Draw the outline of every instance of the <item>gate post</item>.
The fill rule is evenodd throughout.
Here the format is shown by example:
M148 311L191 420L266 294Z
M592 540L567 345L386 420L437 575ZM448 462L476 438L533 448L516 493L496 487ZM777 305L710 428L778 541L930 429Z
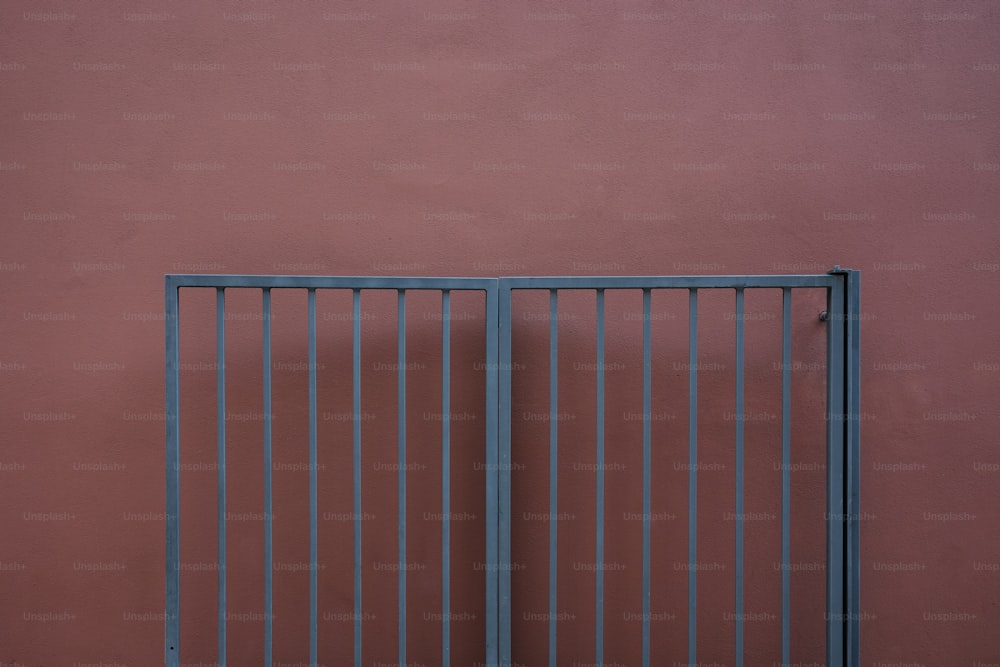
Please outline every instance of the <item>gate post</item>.
M164 653L166 667L178 667L180 651L179 644L179 582L180 578L179 511L179 469L180 465L179 444L179 326L178 318L179 296L178 283L168 275L165 279L165 325L166 359L165 378L166 408L165 419L166 455L165 542L166 546L165 637Z
M860 663L860 403L860 274L858 270L842 269L839 265L827 273L842 279L828 292L828 462L827 497L828 501L827 664L831 666L859 667Z

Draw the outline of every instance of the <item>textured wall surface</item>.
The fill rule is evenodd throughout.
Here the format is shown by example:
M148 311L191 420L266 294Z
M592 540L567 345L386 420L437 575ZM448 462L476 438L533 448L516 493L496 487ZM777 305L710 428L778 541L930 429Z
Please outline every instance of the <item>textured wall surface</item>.
M163 274L170 273L461 275L822 273L837 264L862 270L862 610L862 664L967 665L1000 663L1000 589L997 300L1000 273L998 104L1000 71L997 9L993 2L729 2L431 3L387 2L109 3L13 0L0 9L0 519L0 665L156 665L163 655ZM187 664L215 661L210 504L199 529L208 540L185 573ZM527 523L519 556L534 564L523 573L518 611L543 611L545 528ZM259 645L259 594L235 592L233 664L249 664ZM732 622L704 617L703 659L732 665ZM594 620L560 624L560 656L586 665ZM523 485L537 496L514 511L545 510L545 455L525 450ZM366 633L367 662L393 663L395 624L381 615ZM685 617L657 625L657 661L684 663ZM298 613L306 579L290 565L280 573L279 617ZM523 613L516 622L524 664L543 664L532 652L545 645L545 627ZM635 626L622 616L604 659L635 665ZM774 620L746 624L756 664L774 663ZM411 633L415 664L434 664L438 631L431 617ZM212 397L211 340L203 340L186 375ZM729 569L716 580L704 574L709 613L721 612L733 589ZM303 350L288 349L275 376L301 393ZM812 625L794 638L803 663L822 661L821 638ZM288 629L279 646L283 663L305 660L302 631ZM544 345L517 339L530 371L544 372ZM774 322L748 323L748 341L773 345ZM229 538L257 551L260 527L248 522ZM213 502L213 474L192 475L195 496ZM343 665L350 653L326 642L320 661ZM806 298L798 325L808 338L818 325ZM393 610L394 578L370 599ZM457 625L452 636L480 636L482 618ZM568 576L560 591L592 590L591 579ZM307 479L291 469L275 478L290 491ZM474 659L475 640L465 639L453 665ZM392 522L394 475L387 475L385 518ZM276 404L276 420L300 414L301 404ZM476 597L463 589L454 613L474 608ZM823 577L804 569L796 585L819 586ZM210 296L189 301L211 323ZM544 442L547 429L524 421L519 428ZM630 372L642 364L633 347L620 360ZM816 371L807 345L798 379ZM807 487L823 477L805 469L793 475ZM370 428L392 439L390 416ZM258 302L237 300L235 312L253 313ZM418 617L423 589L413 588L411 610ZM350 599L336 598L328 610L350 610ZM815 546L799 560L807 565L823 555ZM724 324L729 303L717 302L715 318ZM777 478L760 469L755 489ZM662 431L683 437L683 420ZM615 613L635 608L612 597ZM760 312L778 307L761 296Z

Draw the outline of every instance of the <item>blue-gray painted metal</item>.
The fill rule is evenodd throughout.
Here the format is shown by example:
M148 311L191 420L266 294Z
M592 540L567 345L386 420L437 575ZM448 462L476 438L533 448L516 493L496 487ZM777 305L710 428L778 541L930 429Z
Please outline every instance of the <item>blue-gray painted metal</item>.
M498 282L490 282L485 292L486 300L486 387L484 408L486 416L485 486L486 490L486 542L484 570L487 574L485 583L486 665L499 667L502 642L502 622L506 617L509 640L509 614L505 617L501 612L501 606L506 599L506 608L509 613L509 569L503 569L502 564L510 561L509 532L505 541L500 526L509 523L509 503L504 507L500 471L505 470L501 461L500 435L502 426L500 415L504 413L500 379L502 375L500 347L501 343L500 314L503 309L499 301ZM507 574L507 588L503 589L501 582ZM507 480L507 498L509 502L509 474ZM502 597L502 590L507 590L507 598ZM509 467L509 446L506 461ZM503 550L504 543L507 547L506 555Z
M272 398L271 351L271 297L269 289L262 289L262 347L263 357L262 362L264 449L264 564L265 568L264 615L264 664L270 667L273 659L273 499L272 476Z
M790 475L791 453L790 427L791 419L791 317L792 289L787 287L782 289L782 432L782 479L781 488L782 507L781 542L782 590L782 664L787 665L791 663L790 600L790 517L791 479Z
M597 390L596 421L596 510L595 607L595 664L603 665L604 631L604 561L605 481L604 471L605 453L605 294L603 289L598 289L596 295L597 330L596 334Z
M549 662L549 667L557 667L557 591L558 487L558 291L553 289L550 291L549 334L550 352L549 367L549 424L550 428L549 487Z
M397 371L398 393L397 399L398 437L398 479L397 483L398 501L398 644L399 665L406 665L406 371L406 339L405 335L406 319L405 290L397 291Z
M861 362L860 357L860 271L848 270L845 275L846 285L846 304L847 330L845 370L846 435L845 460L847 487L845 493L847 519L845 565L846 589L845 610L847 614L845 660L852 667L860 667L860 468L860 420L861 416L860 387Z
M178 287L232 287L261 289L265 288L322 289L388 289L393 290L406 289L439 291L444 289L463 290L488 290L497 288L497 278L407 277L361 276L296 276L274 275L178 274L167 274L166 279Z
M351 289L353 298L353 388L354 630L354 665L362 666L362 614L361 465L361 289L397 290L399 314L399 458L400 462L399 571L399 648L400 662L405 662L405 562L405 289L442 291L445 327L450 319L448 290L485 291L486 300L486 419L485 448L487 528L485 561L486 629L486 663L494 666L499 662L499 503L498 391L499 381L499 325L497 279L254 276L166 275L165 279L166 401L166 599L164 661L168 667L180 667L179 593L180 589L179 510L180 497L179 376L179 287L215 288L216 294L218 512L218 613L219 665L225 665L226 638L225 427L225 289L230 288L256 288L262 291L264 428L265 580L264 664L271 664L273 649L272 461L271 292L273 288L306 289L308 293L310 528L310 664L318 664L318 566L317 392L316 289ZM444 607L444 665L450 648L450 557L450 534L445 530L442 545L445 554ZM449 418L450 332L443 332L444 365L442 402L447 430ZM451 483L445 481L442 493L445 526L451 513L447 499ZM450 478L448 467L449 435L445 430L443 454L445 480Z
M225 382L225 297L224 288L216 288L216 317L217 342L216 349L217 375L217 525L218 553L217 557L218 623L218 660L220 667L226 667L227 628L226 525L226 431Z
M844 664L844 535L845 516L844 511L844 374L831 371L828 375L827 404L827 521L827 593L826 632L827 637L826 656L828 666ZM828 324L827 369L844 369L844 279L842 275L836 275L837 282L828 293Z
M844 280L843 312L829 311L832 321L840 321L843 325L843 414L838 417L843 426L843 535L843 625L844 663L851 667L860 665L860 450L860 323L861 319L860 300L860 271L843 269L838 266L829 273Z
M450 667L450 630L451 626L450 605L450 392L450 292L445 289L442 293L442 620L442 667Z
M736 667L743 667L744 635L744 289L736 288L736 337L735 346L736 382L735 419L736 439L735 456L736 460L735 525L735 644Z
M650 638L651 601L651 422L651 291L644 288L642 292L643 314L643 405L642 448L643 456L642 479L643 496L642 503L642 587L641 596L642 618L642 667L649 667L651 655Z
M362 667L362 535L361 466L362 462L361 443L361 320L360 290L355 288L352 292L352 320L353 324L352 343L352 404L353 426L352 442L353 448L353 490L354 536L354 652L355 667Z
M179 344L178 289L175 281L168 277L165 281L165 304L164 308L166 357L165 392L166 405L165 416L166 481L165 518L166 571L165 576L165 636L164 649L165 667L180 667L179 601L180 567L179 516L180 453L179 442Z
M501 288L498 293L499 308L498 325L500 329L498 366L500 370L499 378L498 455L499 466L497 530L499 552L498 611L498 661L500 667L512 665L511 592L511 568L510 530L511 520L510 510L511 502L511 424L512 404L511 369L512 349L512 291L504 288L505 283L501 280Z
M737 302L736 463L736 644L737 664L742 664L743 626L743 427L744 395L743 292L744 288L782 288L782 663L790 662L790 531L791 291L801 286L828 289L827 557L827 665L859 667L859 607L860 304L859 272L837 268L825 276L558 277L473 278L167 275L165 280L166 358L166 512L167 540L165 665L178 667L180 659L179 614L179 472L180 468L179 405L179 287L216 288L219 491L219 665L225 665L226 636L225 501L225 287L262 288L265 433L265 660L270 665L272 646L271 441L270 288L307 288L309 292L310 424L310 661L317 662L316 369L315 290L327 287L353 290L354 535L354 654L356 667L362 664L361 548L360 289L396 289L399 314L399 659L406 662L405 503L405 289L442 291L442 413L442 573L442 665L450 661L450 369L449 289L486 291L486 567L486 666L512 665L510 525L511 349L511 290L542 289L550 293L550 590L549 662L556 665L558 466L558 289L595 289L598 295L597 563L604 562L604 289L643 289L643 665L649 665L651 468L651 419L650 289L689 289L689 429L688 662L696 663L697 561L697 290L703 288L735 288ZM600 566L595 575L596 664L603 664L603 574Z
M688 542L688 662L693 665L697 663L697 629L696 625L697 593L697 466L697 332L698 296L697 289L692 288L689 292L689 461Z
M583 276L559 277L500 277L501 289L580 289L593 290L601 288L607 289L716 288L726 289L768 287L772 288L791 287L832 287L836 282L836 278L828 275L736 275L732 276L614 276L601 277Z
M318 540L317 528L318 516L318 489L317 470L318 466L317 443L317 360L316 337L316 290L311 288L307 292L308 315L309 412L309 542L310 546L309 579L309 624L309 641L310 663L316 665L318 660Z
M737 509L737 596L736 605L738 662L742 664L743 626L743 539L744 491L743 458L744 425L740 415L745 412L744 288L780 288L783 296L782 376L782 661L790 663L790 584L788 563L790 559L790 496L791 326L791 293L794 288L826 288L830 295L838 289L837 275L793 276L583 277L517 277L500 279L501 356L500 397L500 458L505 465L500 480L500 516L501 568L509 568L510 493L511 341L511 291L515 289L550 290L550 305L557 298L552 292L561 289L595 289L600 303L605 289L639 288L645 290L659 288L685 288L689 290L689 420L688 659L691 664L697 661L697 473L698 288L727 288L736 290L737 300ZM501 578L501 664L511 664L510 575ZM829 372L833 377L856 362L857 348L848 348L846 355L834 356ZM858 617L835 612L844 599L836 600L828 581L830 593L827 618L845 628L844 619ZM841 560L857 563L857 549L838 560L831 551L827 554L841 574L851 572ZM859 414L860 402L850 403L842 409L842 422L851 425L851 415ZM828 664L856 666L855 662L836 662L843 657L843 649L833 649ZM603 662L603 637L600 631L595 642L596 664ZM852 449L848 446L846 467L854 474L857 470L857 455L850 459ZM843 492L834 491L828 498L828 508L836 505ZM550 347L550 397L558 394L552 376ZM599 407L603 398L603 377L598 373ZM603 331L599 322L599 354L603 355ZM839 514L834 514L834 523L845 515L842 502ZM603 555L603 545L598 537L598 561ZM550 466L552 457L554 437L550 431ZM552 504L554 480L550 480L550 513ZM649 372L649 357L644 354L644 371ZM858 441L848 428L848 444ZM550 630L550 663L553 659L552 634ZM832 391L838 384L832 376L829 383ZM597 463L603 461L604 452L601 446ZM553 589L552 579L555 575L550 569L550 595ZM828 436L836 434L836 427L830 426ZM550 532L550 565L553 558ZM648 506L644 503L644 515L649 515ZM550 598L550 610L557 608ZM650 660L644 651L644 665ZM838 358L847 364L836 364ZM649 588L644 584L644 597ZM599 594L597 607L603 600Z

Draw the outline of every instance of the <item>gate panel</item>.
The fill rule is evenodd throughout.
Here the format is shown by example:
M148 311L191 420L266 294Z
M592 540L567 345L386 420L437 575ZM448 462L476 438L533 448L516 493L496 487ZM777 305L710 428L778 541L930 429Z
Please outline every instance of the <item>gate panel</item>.
M308 579L308 651L309 664L319 664L320 646L353 644L354 665L359 666L371 659L364 656L364 622L372 618L363 605L363 581L372 557L362 552L362 522L370 514L362 504L362 451L382 445L364 437L362 380L383 369L362 369L364 290L396 292L395 360L378 364L396 374L395 462L374 464L396 469L396 558L378 568L394 573L397 580L397 661L407 665L407 645L415 640L407 632L407 594L426 590L426 557L432 553L421 528L441 523L441 541L432 560L441 562L439 612L422 601L429 596L418 593L415 603L424 611L414 621L440 621L441 653L437 664L449 665L454 641L473 642L483 663L496 663L497 605L497 540L498 532L497 399L498 373L496 280L490 279L331 277L299 276L166 276L167 409L166 413L167 459L165 665L177 667L181 664L180 586L182 569L180 538L181 439L180 424L181 385L179 288L203 288L215 292L216 443L217 497L216 509L217 663L224 666L234 638L228 631L233 621L244 620L230 605L234 585L245 588L246 582L231 582L225 565L242 556L227 543L227 526L233 518L232 489L227 489L227 450L232 459L234 443L226 428L233 415L227 407L227 355L227 292L238 289L258 292L260 309L253 319L261 321L261 361L263 488L263 609L260 615L264 665L288 660L275 655L274 595L281 592L272 575L275 569L274 541L279 516L275 516L274 453L284 445L273 436L273 409L283 398L273 393L273 360L272 292L277 289L305 291L307 307L304 343L307 351L308 425L308 531L298 539L309 542ZM333 447L351 448L352 504L330 514L348 515L353 529L353 601L348 609L339 609L336 589L320 586L320 574L326 563L319 560L319 491L324 467L318 452ZM482 373L484 401L481 418L472 413L458 415L480 425L480 436L473 443L466 437L453 441L452 408L453 293L482 292L482 311L474 316L485 330L477 335L482 361L460 370L460 378ZM420 381L418 394L407 396L408 376L427 341L407 339L407 294L416 291L440 294L440 310L422 312L424 319L440 319L440 413L424 412L422 424L407 423L407 404L424 405L430 388ZM351 296L351 366L327 370L319 355L325 343L317 331L317 292L344 290ZM423 521L414 527L407 522L407 476L429 467L408 454L408 446L427 449L426 434L439 421L440 512L424 512ZM350 378L352 437L349 442L320 441L318 430L319 413L333 407L319 404L317 383L324 373ZM483 517L453 512L453 445L480 447L485 488L480 490L486 511ZM469 610L452 611L452 581L477 576L482 583L485 636L477 640L464 633L451 633L451 624L477 616ZM453 517L485 522L484 562L469 562L464 553L455 563L463 569L456 574L452 558ZM320 632L321 617L350 617L350 632ZM466 490L471 476L463 471L458 476ZM368 535L379 527L370 525L364 528ZM408 433L419 438L408 444ZM411 324L417 309L410 307Z
M607 474L623 464L609 461L609 443L620 451L626 443L608 441L613 429L606 417L608 360L606 294L614 289L641 293L641 400L642 422L640 471L630 469L629 480L641 497L641 585L634 600L639 611L636 655L643 665L666 664L667 657L653 648L653 622L674 617L670 610L652 608L652 592L662 593L666 569L651 556L653 522L665 515L651 500L663 487L652 481L653 457L680 457L679 441L653 440L651 297L662 290L679 290L687 294L687 435L686 439L687 507L670 508L687 517L686 610L674 618L687 625L687 646L683 656L673 655L674 664L695 664L707 658L698 654L699 636L717 643L718 622L699 627L699 579L714 576L703 571L707 564L726 569L726 563L701 563L699 539L713 525L699 514L698 501L713 489L699 490L705 442L714 446L719 429L699 411L699 380L705 380L705 350L700 350L702 297L714 290L725 290L735 302L729 323L735 343L733 352L731 454L735 476L732 494L732 607L722 618L732 623L731 652L736 665L755 663L744 640L748 625L758 637L768 614L747 607L744 595L747 574L761 575L744 562L745 531L757 517L745 500L746 432L756 417L746 412L746 291L760 289L778 293L780 300L780 346L773 363L781 369L780 430L772 437L780 452L780 564L780 617L780 627L769 662L790 664L796 654L792 629L793 612L804 600L792 596L791 573L803 565L793 562L791 520L805 510L791 511L793 452L801 457L804 442L792 449L792 291L826 290L826 370L826 406L816 405L815 420L826 420L826 512L819 512L826 520L826 605L822 620L817 613L814 622L826 627L826 665L857 665L857 515L847 511L849 501L856 503L857 428L850 426L860 404L844 405L846 395L857 399L858 331L853 331L854 348L847 347L849 311L857 312L857 273L838 270L822 276L593 277L500 278L500 458L501 462L500 499L500 664L588 664L618 664L607 641L614 641L620 656L623 623L607 617L611 581L630 565L607 561L606 531L615 527L607 515ZM582 409L594 412L594 463L571 462L574 469L594 470L593 563L573 563L573 569L593 570L593 625L582 624L572 609L560 605L563 579L571 581L569 597L579 597L574 573L568 574L562 542L578 545L573 513L561 511L559 468L568 469L564 431L575 434L572 394L577 393L579 375L568 376L562 349L568 344L581 350L578 316L559 307L567 290L584 290L594 295L593 372L596 400ZM511 534L520 517L511 511L513 498L524 508L524 493L544 512L523 513L523 519L545 521L545 530L517 528L519 539L546 544L547 557L524 563L512 560ZM527 364L513 349L513 338L523 320L545 320L548 332L536 326L528 337L547 336L547 354L541 346ZM518 442L522 455L536 447L547 449L547 487L539 490L540 473L526 473L536 486L512 488L512 472L546 464L540 454L532 454L528 466L511 451ZM534 397L534 409L546 415L548 438L519 426L520 441L515 441L513 422L522 411L524 394ZM546 610L527 609L511 600L512 589L522 597L546 578L537 575L547 571ZM534 620L546 624L544 649L523 637L515 644L517 622L522 627ZM521 314L513 303L514 291L547 295L547 310L536 297L534 310ZM532 372L535 389L522 379L516 392L511 371L533 366L547 366L547 380ZM593 642L585 657L580 646L593 626ZM845 277L851 280L855 291L848 300ZM562 332L560 325L572 320L575 325ZM535 395L547 383L545 398ZM569 655L558 653L571 643Z

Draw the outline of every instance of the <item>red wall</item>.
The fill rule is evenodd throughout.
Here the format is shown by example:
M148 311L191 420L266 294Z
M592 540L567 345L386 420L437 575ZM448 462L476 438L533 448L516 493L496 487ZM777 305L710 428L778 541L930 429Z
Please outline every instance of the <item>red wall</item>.
M387 4L177 2L154 6L17 0L1 9L0 278L0 406L0 665L159 664L163 648L163 273L460 275L821 273L836 264L863 270L862 664L1000 663L997 413L998 182L1000 166L996 116L1000 70L995 9L991 2L701 3ZM205 613L190 661L214 661L210 607ZM372 640L392 653L394 626L382 620ZM202 573L197 585L211 597L215 577ZM591 646L584 625L562 631ZM683 618L666 631L683 641ZM300 645L280 659L303 660ZM544 457L529 470L544 478ZM541 627L525 633L543 643Z

